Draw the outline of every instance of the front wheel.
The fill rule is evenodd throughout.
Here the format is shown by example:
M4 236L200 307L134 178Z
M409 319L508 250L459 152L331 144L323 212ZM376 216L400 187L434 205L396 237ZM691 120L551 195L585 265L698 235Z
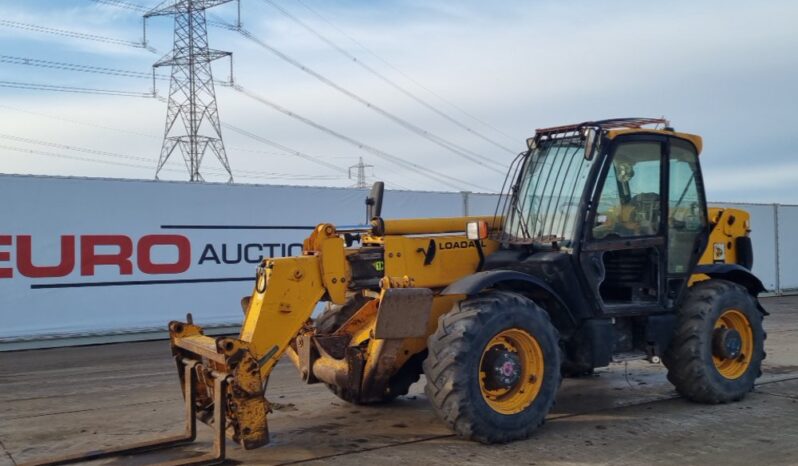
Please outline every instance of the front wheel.
M765 356L764 345L765 334L762 324L762 314L756 304L756 300L740 285L725 280L711 279L693 285L679 311L678 325L669 349L663 357L663 361L668 369L668 377L680 394L693 401L714 404L740 400L753 389L756 378L761 374L761 364Z
M438 415L461 437L487 443L502 443L526 438L543 423L553 404L561 379L559 336L547 313L532 301L516 293L493 291L460 302L447 314L441 317L436 332L429 337L427 358L424 363L424 372L427 378L426 393Z

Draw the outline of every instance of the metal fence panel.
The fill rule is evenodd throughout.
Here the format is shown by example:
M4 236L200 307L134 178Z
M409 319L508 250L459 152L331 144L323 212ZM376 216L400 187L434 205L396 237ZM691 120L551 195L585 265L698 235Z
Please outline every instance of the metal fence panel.
M798 206L792 206L778 205L778 223L779 257L778 266L779 270L780 286L781 291L794 291L798 290L798 260L794 260L798 255L798 244L795 240L798 236Z

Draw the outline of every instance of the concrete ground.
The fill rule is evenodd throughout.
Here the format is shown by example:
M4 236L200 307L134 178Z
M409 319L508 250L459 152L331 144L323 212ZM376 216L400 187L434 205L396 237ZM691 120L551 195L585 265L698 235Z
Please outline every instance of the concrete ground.
M423 394L423 381L415 385L409 395L386 407L356 407L340 401L320 385L304 386L290 363L279 364L271 378L267 396L278 408L269 418L272 442L266 447L246 452L228 441L228 455L232 463L260 465L365 463L402 465L495 464L549 465L648 464L798 464L798 297L763 298L763 305L772 313L765 321L768 338L764 374L753 393L741 402L716 406L697 405L679 398L666 380L664 367L643 362L618 363L587 378L565 380L557 404L546 425L529 440L505 445L487 446L458 439L436 418ZM182 426L182 399L166 341L0 353L0 465L13 465L48 455L136 442L179 431ZM199 454L210 446L210 429L201 424L199 442L181 449L141 457L106 460L103 464L146 464L176 457Z

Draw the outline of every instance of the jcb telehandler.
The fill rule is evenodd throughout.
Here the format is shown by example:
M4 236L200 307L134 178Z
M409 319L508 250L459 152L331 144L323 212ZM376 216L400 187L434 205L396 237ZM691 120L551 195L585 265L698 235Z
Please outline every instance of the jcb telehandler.
M268 443L269 403L264 395L271 370L284 355L291 360L306 383L325 383L335 395L351 403L382 403L403 395L424 373L427 397L442 421L462 437L492 444L526 438L545 421L564 375L587 373L618 358L640 357L663 362L676 389L688 399L704 403L723 403L742 399L753 387L764 357L762 319L766 313L756 298L764 286L750 271L753 258L748 213L736 209L707 209L698 155L703 147L700 136L673 131L665 120L636 118L598 121L538 130L511 166L494 216L389 220L381 217L382 185L378 182L367 200L369 225L343 228L321 223L305 241L302 256L262 260L252 295L242 301L245 318L239 337L209 337L192 321L169 323L172 349L184 389L187 415L186 436L134 446L141 450L194 439L196 417L216 428L216 452L188 463L223 458L225 434L248 450ZM316 321L310 318L320 300L328 304ZM119 453L111 449L89 457Z

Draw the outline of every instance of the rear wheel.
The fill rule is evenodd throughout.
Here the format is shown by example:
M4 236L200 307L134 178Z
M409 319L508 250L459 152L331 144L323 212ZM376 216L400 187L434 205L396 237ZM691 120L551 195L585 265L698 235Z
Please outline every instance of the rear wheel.
M561 380L560 369L561 360L558 334L545 311L530 300L518 294L507 292L489 292L460 302L447 314L441 317L437 331L428 339L428 356L424 363L424 370L427 380L426 393L438 415L461 437L488 443L501 443L526 438L543 423L552 406Z
M762 314L757 307L755 299L742 286L725 280L712 279L693 285L679 312L679 322L669 349L662 359L668 369L668 377L680 394L693 401L714 404L740 400L753 389L755 380L761 373L761 363L765 356L764 347L765 333L762 326Z
M349 403L362 405L386 403L391 402L396 398L407 394L411 385L420 379L421 370L421 363L424 354L417 354L412 357L391 377L386 391L378 398L371 397L367 400L360 398L358 394L344 387L329 384L325 384L331 392L341 399ZM370 299L356 293L343 305L328 304L323 313L316 319L314 324L319 334L329 334L334 332L359 310Z

